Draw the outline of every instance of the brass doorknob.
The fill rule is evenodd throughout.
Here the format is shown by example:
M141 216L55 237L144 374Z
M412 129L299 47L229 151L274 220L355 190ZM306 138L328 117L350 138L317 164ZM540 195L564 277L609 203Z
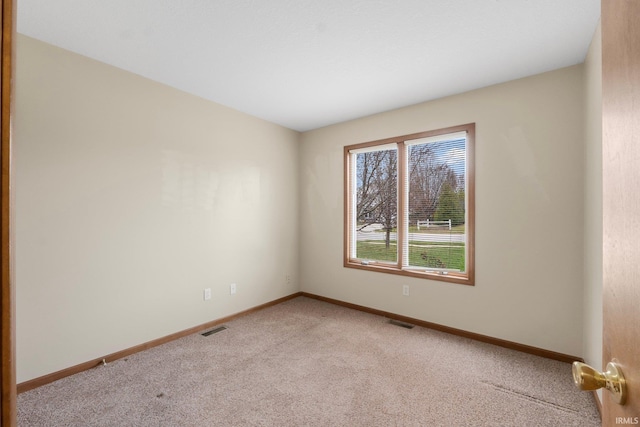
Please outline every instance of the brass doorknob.
M588 365L580 362L574 362L572 367L573 379L576 386L582 390L596 390L601 388L605 388L613 394L614 401L620 405L624 405L627 393L625 380L619 365L613 362L609 362L606 367L607 371L602 373Z

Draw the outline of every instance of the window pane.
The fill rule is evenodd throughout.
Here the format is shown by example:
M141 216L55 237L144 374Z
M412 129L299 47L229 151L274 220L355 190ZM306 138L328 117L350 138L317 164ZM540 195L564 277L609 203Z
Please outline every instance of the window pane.
M397 263L398 256L397 247L397 232L398 166L396 149L386 149L354 154L356 167L355 186L355 214L354 223L356 238L356 258L376 261Z
M408 167L408 243L405 253L405 263L410 267L418 267L448 271L465 272L466 246L465 224L466 220L465 206L466 158L466 138L457 136L420 144L413 143L407 147Z

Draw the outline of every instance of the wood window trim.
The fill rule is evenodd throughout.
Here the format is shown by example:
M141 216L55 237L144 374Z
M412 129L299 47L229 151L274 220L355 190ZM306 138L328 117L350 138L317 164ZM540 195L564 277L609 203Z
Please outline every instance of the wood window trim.
M461 125L405 135L345 146L343 156L344 195L343 242L343 263L344 267L374 272L385 273L473 286L475 282L475 122ZM405 141L454 133L463 131L467 132L466 156L467 160L467 182L465 191L467 192L467 209L468 213L466 225L467 241L467 253L466 257L467 271L465 275L456 275L452 274L444 275L428 271L407 269L402 267L402 251L399 251L397 263L375 263L364 265L361 261L350 259L350 246L352 207L350 151L393 143L398 143L399 157L404 155ZM398 191L398 229L405 227L403 210L405 205L404 196L404 191ZM398 181L403 183L406 173L404 161L398 163ZM398 247L402 247L404 238L403 233L398 233L397 237Z

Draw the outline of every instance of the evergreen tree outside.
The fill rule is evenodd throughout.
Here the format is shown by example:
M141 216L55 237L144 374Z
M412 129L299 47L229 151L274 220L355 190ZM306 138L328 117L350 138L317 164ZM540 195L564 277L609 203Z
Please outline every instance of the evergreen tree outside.
M451 220L451 226L457 226L463 224L465 220L464 215L464 192L462 192L462 198L451 186L448 182L445 182L440 193L436 210L434 216L434 221L446 221Z

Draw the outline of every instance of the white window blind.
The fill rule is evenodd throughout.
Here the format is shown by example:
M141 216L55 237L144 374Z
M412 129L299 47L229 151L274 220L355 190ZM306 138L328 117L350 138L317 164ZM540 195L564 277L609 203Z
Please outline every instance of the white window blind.
M403 268L410 269L436 270L442 274L466 271L465 261L467 250L465 227L466 221L466 132L453 133L406 141L406 171L403 189L405 193L404 220L407 225L404 229Z

